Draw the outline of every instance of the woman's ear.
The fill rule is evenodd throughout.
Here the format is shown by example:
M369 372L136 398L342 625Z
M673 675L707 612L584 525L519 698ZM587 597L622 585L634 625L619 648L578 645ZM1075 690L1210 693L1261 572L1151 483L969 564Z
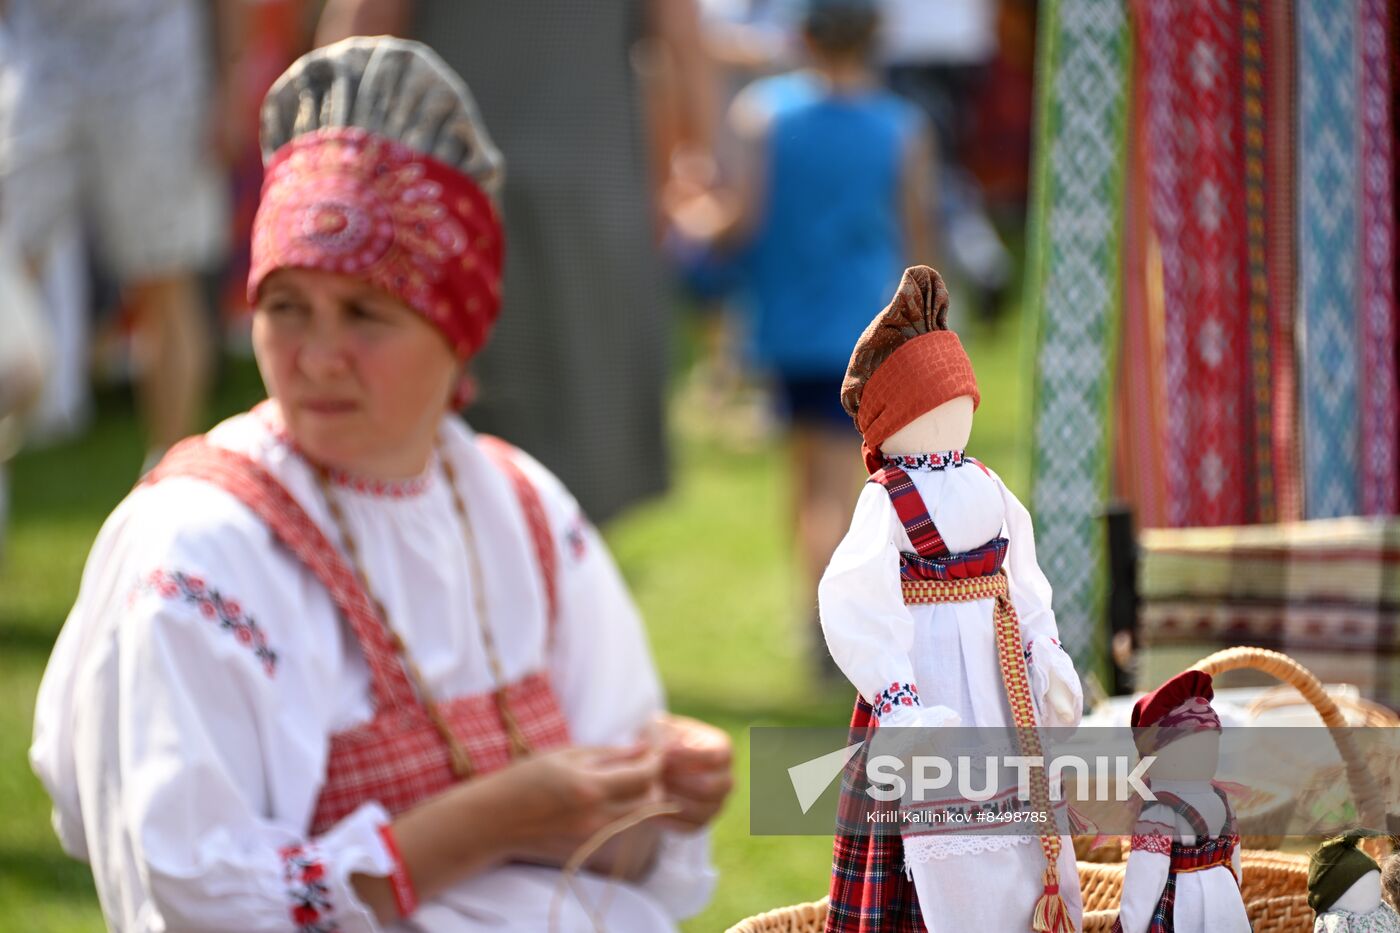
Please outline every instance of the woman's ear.
M460 412L471 406L478 396L478 386L469 362L462 364L458 371L448 402L449 409L454 412Z

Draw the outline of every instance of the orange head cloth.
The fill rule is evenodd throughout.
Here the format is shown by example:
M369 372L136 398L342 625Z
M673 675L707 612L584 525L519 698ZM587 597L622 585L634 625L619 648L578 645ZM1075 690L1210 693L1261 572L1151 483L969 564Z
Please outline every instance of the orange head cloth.
M906 270L893 301L869 325L857 343L843 384L842 403L863 435L863 457L868 470L873 473L884 465L880 447L887 438L925 413L959 396L971 396L975 410L981 399L971 363L957 335L946 327L948 295L939 273L923 265Z

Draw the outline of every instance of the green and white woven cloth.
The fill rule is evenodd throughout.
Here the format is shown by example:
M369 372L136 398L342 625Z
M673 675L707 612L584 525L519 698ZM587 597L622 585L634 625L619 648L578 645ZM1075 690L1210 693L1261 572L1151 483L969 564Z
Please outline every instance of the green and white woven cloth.
M1055 608L1061 639L1084 674L1102 664L1106 542L1102 518L1108 484L1110 403L1120 295L1119 280L1122 190L1124 173L1130 38L1124 0L1052 0L1042 7L1038 64L1039 102L1035 186L1030 229L1027 311L1035 333L1034 426L1032 509L1035 515L1038 558L1055 591Z

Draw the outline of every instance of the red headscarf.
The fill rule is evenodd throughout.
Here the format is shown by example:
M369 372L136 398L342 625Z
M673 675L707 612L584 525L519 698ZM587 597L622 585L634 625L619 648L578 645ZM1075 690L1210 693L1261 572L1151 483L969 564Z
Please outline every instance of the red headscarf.
M294 138L269 159L253 230L251 264L247 292L250 304L256 302L261 284L272 271L286 267L313 269L351 276L398 297L440 331L461 361L481 350L500 311L504 244L500 218L493 203L468 175L407 146L358 128L327 128Z
M956 397L971 396L974 409L980 404L980 394L971 363L957 334L947 329L920 334L898 348L871 375L862 392L856 422L863 437L862 451L866 467L872 474L883 466L882 444L893 434L927 412Z
M1199 731L1221 731L1221 723L1211 704L1213 697L1213 682L1210 674L1197 670L1187 670L1170 679L1156 690L1139 699L1133 706L1130 723L1135 730L1135 741L1141 753L1145 755L1163 747L1173 741Z

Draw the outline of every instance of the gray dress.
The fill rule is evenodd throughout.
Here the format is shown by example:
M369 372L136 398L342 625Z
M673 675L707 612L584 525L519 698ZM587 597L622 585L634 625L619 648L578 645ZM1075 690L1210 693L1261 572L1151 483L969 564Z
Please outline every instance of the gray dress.
M644 0L512 0L508 3L417 0L413 36L431 45L467 82L507 163L503 203L507 234L504 311L490 342L475 364L481 393L467 416L474 428L501 435L534 455L562 479L594 521L604 521L628 505L665 489L667 472L663 419L670 313L652 232L640 91L631 68L629 52L643 25Z

